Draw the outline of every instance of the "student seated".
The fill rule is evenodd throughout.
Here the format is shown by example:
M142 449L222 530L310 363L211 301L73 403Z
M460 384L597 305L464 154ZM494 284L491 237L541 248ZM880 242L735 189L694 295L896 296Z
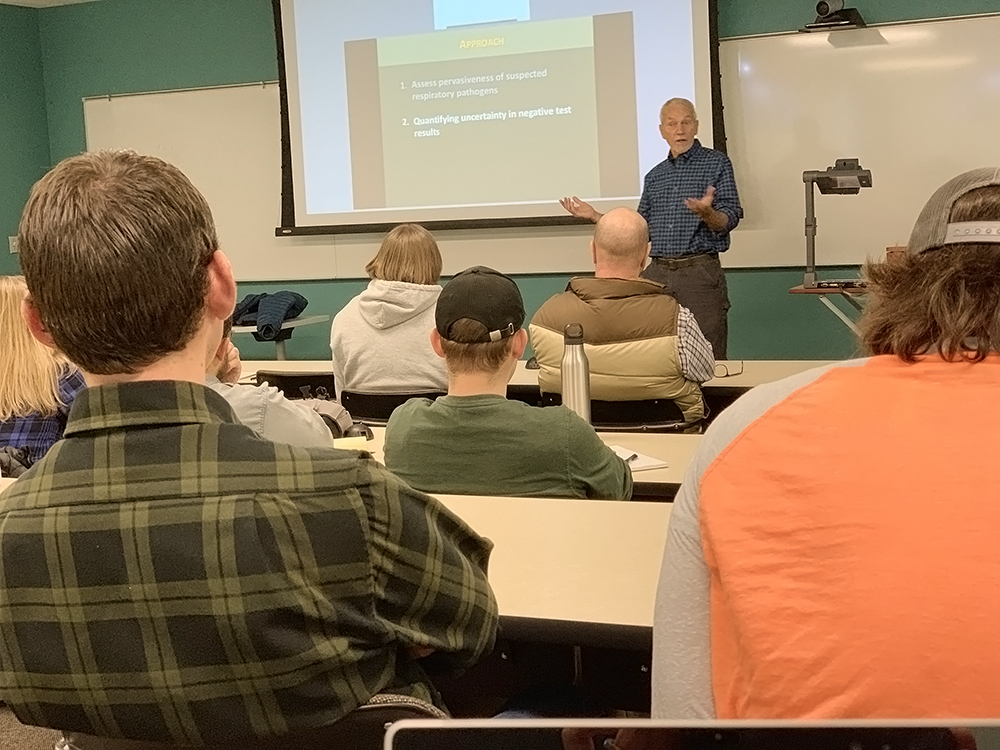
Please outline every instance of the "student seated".
M561 393L561 363L564 327L570 322L582 323L590 370L592 399L614 401L672 399L689 422L705 416L700 384L714 377L713 351L690 311L680 305L659 283L639 277L650 251L647 223L635 210L616 207L598 220L591 246L596 276L572 278L566 291L548 299L536 313L529 326L532 347L540 368L537 379L542 393Z
M321 416L306 404L287 399L280 390L267 384L253 385L238 383L242 370L239 351L230 340L232 320L228 318L224 323L222 339L208 367L206 385L227 400L238 420L252 429L267 440L304 447L333 447L333 434Z
M976 719L1000 717L1000 651L997 647L1000 506L995 502L997 426L1000 416L1000 170L991 168L966 172L938 189L918 216L903 258L866 265L869 298L861 322L862 342L872 357L823 367L754 389L724 411L708 430L690 466L671 515L654 617L653 717L668 719Z
M447 375L443 363L431 350L428 335L434 324L434 307L442 288L438 283L442 268L442 259L436 241L427 230L417 224L403 224L390 231L366 269L371 279L366 290L352 300L335 316L331 331L334 379L338 398L343 390L373 393L398 393L444 391L447 386Z
M0 281L0 336L2 343L0 361L0 446L23 450L27 465L37 462L62 436L70 408L76 396L86 385L78 369L57 352L38 343L31 335L21 314L22 303L27 293L27 287L22 276L1 276Z
M92 735L195 745L243 746L251 740L330 725L382 690L438 699L426 671L467 667L493 647L498 616L485 571L491 545L436 501L409 488L364 452L298 447L266 441L238 422L226 401L203 382L235 304L236 286L205 199L179 170L156 158L128 152L94 152L64 160L33 187L20 226L20 257L30 294L23 311L35 338L66 353L83 371L90 386L80 393L70 413L65 440L5 492L0 511L0 694L22 722Z
M434 400L412 399L394 411L385 430L385 464L412 486L430 493L579 497L623 500L631 498L632 478L628 465L603 443L589 424L564 406L541 408L506 399L506 387L527 344L527 335L522 326L525 315L520 293L513 279L481 265L458 274L445 287L436 305L436 328L429 334L434 351L446 362L449 380L448 395Z

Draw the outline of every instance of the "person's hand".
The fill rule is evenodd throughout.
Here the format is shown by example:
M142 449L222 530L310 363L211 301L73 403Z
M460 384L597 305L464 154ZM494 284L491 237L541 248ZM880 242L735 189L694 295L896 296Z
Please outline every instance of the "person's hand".
M406 646L407 653L411 659L421 659L431 655L435 652L434 648L429 646L413 645Z
M592 205L580 200L577 196L571 197L564 197L559 200L560 205L568 212L575 217L587 219L595 223L600 219L602 215L594 209Z
M685 198L685 206L705 220L713 214L714 210L712 206L714 198L715 190L714 186L709 186L701 199L689 198Z
M238 348L229 341L225 355L221 362L217 376L221 382L234 384L238 382L242 374L242 364Z

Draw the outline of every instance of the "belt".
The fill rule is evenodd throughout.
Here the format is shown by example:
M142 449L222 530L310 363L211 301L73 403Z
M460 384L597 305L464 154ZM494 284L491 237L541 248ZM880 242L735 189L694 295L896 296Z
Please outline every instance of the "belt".
M651 259L653 263L664 266L670 269L674 269L688 267L701 263L718 261L718 253L699 253L687 256L677 257L669 257L653 256Z

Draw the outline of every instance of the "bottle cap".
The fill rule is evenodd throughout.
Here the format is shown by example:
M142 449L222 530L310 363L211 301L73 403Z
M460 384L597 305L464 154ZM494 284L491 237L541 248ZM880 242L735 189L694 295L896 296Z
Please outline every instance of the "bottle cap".
M582 324L578 323L568 323L564 329L564 344L584 344L584 334Z

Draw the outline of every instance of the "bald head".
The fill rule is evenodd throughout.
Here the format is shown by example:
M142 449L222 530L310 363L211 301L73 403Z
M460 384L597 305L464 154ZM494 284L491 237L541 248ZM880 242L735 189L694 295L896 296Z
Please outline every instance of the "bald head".
M689 115L692 120L697 120L697 114L693 103L685 98L677 97L665 102L662 106L660 112L660 119L662 123L666 120L668 111L672 111L682 116Z
M627 208L616 208L604 214L598 222L594 233L593 244L595 265L599 276L604 275L630 278L638 276L644 265L649 245L648 227L645 219L634 210Z

